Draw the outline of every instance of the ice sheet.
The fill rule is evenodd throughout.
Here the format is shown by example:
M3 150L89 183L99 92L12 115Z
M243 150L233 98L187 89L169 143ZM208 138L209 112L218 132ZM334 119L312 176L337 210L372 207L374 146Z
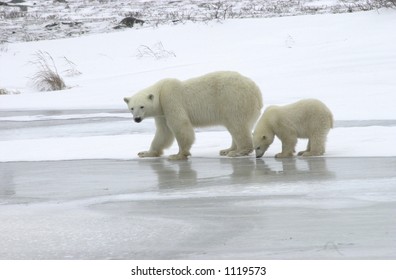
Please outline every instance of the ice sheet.
M129 161L97 160L12 163L0 163L2 180L1 207L0 217L2 221L0 236L2 243L1 259L395 259L396 227L393 217L396 209L396 179L395 175L396 159L388 158L322 158L278 160L272 159L219 159L195 158L188 162L172 162L165 160L135 160Z

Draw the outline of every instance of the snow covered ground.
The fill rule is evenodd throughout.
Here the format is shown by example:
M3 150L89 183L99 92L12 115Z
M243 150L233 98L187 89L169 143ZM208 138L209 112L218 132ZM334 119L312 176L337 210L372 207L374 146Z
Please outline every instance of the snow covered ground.
M329 135L327 156L396 156L396 129L395 125L396 113L394 109L396 86L395 72L396 58L396 34L392 31L396 19L396 10L382 10L347 14L289 17L265 19L241 19L209 24L195 23L173 26L164 26L154 29L127 30L122 32L59 40L9 44L6 52L0 53L0 87L20 91L21 95L0 95L0 129L4 130L0 147L0 161L31 160L53 160L77 158L135 158L137 152L147 148L154 132L153 122L147 121L141 124L128 123L128 113L122 98L167 77L185 79L216 70L234 70L254 79L261 88L265 106L290 103L303 98L318 98L327 104L335 115L336 126ZM69 89L55 92L37 92L31 79L38 70L36 65L31 63L38 51L48 52L52 56L59 71ZM202 156L216 156L219 149L230 144L229 134L221 130L210 131L199 130L196 143L193 147L192 154ZM32 124L42 124L43 120L60 122L57 110L71 110L61 117L64 121L68 119L86 120L85 125L76 126L68 133L58 134L59 126L46 127ZM87 133L87 125L92 119L105 117L104 112L110 118L119 120L117 127L96 126L94 136ZM175 55L159 58L148 55L141 57L137 55L143 46L149 46L154 52L165 55L171 53ZM278 143L271 147L267 155L271 156L280 149ZM27 130L37 129L33 134L14 129L26 126ZM80 114L72 110L94 110ZM69 76L71 66L73 71L82 74ZM207 132L215 136L207 138ZM49 129L55 129L48 136Z
M227 228L238 227L238 220L247 218L228 211L241 200L243 208L269 209L271 219L259 223L258 229L273 227L284 233L289 216L298 210L301 215L291 215L299 235L314 229L318 220L306 218L324 208L320 228L338 226L330 222L336 217L351 225L330 232L344 237L355 225L354 238L360 242L345 258L395 258L394 254L386 248L395 249L395 240L385 234L395 233L395 222L379 220L395 212L394 188L396 181L394 165L396 134L396 81L395 77L396 61L396 10L382 10L347 14L330 14L275 18L232 19L221 22L191 23L136 29L65 39L31 42L10 43L0 51L0 87L20 94L0 95L0 142L1 182L0 205L3 224L0 232L2 241L8 238L6 258L94 258L95 254L87 255L66 251L69 244L75 249L92 234L93 242L86 249L97 253L96 258L117 258L117 253L106 255L107 249L95 241L95 235L103 241L108 233L114 240L118 237L98 226L101 220L112 225L114 231L121 231L126 245L130 237L163 247L169 230L181 239L167 255L153 254L142 243L137 257L184 258L248 257L283 258L343 258L339 253L317 253L315 246L301 254L291 253L287 247L311 246L309 238L282 244L282 250L277 252L276 231L266 242L274 241L274 247L261 247L266 253L243 251L240 255L230 247L208 249L210 254L182 253L184 245L191 249L206 245L208 240L190 247L181 242L193 242L188 233L197 229L191 224L183 231L171 231L184 226L186 217L174 216L185 208L206 231L216 221L228 216ZM369 180L351 179L308 182L310 169L300 160L298 169L307 169L308 176L283 178L283 166L273 171L281 176L271 187L285 191L285 200L275 201L270 189L260 189L254 179L248 179L246 171L237 174L238 188L231 191L232 203L228 204L226 197L202 211L206 198L215 200L231 181L211 176L211 187L183 191L180 198L177 187L161 190L149 172L140 172L139 166L151 168L150 161L138 159L137 153L148 148L154 133L154 123L150 119L138 124L133 122L122 99L162 78L171 77L185 79L217 70L235 70L253 79L261 88L265 106L290 103L303 98L318 98L327 104L335 116L335 127L329 134L325 159L338 173L342 168L358 174L362 162L389 168L384 177L376 176ZM218 151L231 143L227 131L217 128L198 129L190 160L180 164L180 173L189 176L181 178L168 170L171 164L164 159L156 160L167 186L177 186L182 179L185 188L203 183L208 179L199 172L221 172L223 167ZM31 80L38 68L33 62L38 51L49 52L69 89L53 92L38 92ZM111 161L100 163L108 167L79 182L78 172L68 170L73 166L94 159L131 160L130 177L133 187L123 189L124 197L112 196L116 191L119 174L125 174L109 166L119 166ZM134 216L134 236L128 236L128 221L112 223L110 218L136 211L142 205L149 208L153 224L145 222L146 214ZM63 181L62 169L67 174L66 194L59 194L47 173L36 171L40 166L47 170L57 170L57 179ZM237 240L238 248L252 248L260 232L254 230ZM331 244L335 240L319 229L322 235L320 248L348 247L352 241ZM46 218L55 223L55 228L62 230L75 218L76 222L64 236L55 235L49 226L44 229ZM279 164L272 158L280 149L279 140L270 147L263 160L273 166ZM253 169L260 168L260 163L253 156L234 161ZM268 202L264 207L263 201L246 201L245 191ZM176 204L167 212L169 201L160 201L163 195L173 197ZM95 223L91 232L81 229L91 217ZM387 225L386 231L375 231L372 236L366 236L368 228L378 228ZM34 235L38 243L29 242L38 226L44 238ZM85 163L80 172L97 166L94 160ZM115 182L98 189L93 186L102 180ZM334 200L321 204L333 191L340 194ZM366 203L371 193L375 196L375 203ZM319 193L313 186L323 186L325 193ZM174 153L177 148L174 144L165 154ZM42 255L34 255L36 248L43 248ZM124 251L118 258L133 258ZM153 225L158 222L163 225L157 232ZM306 142L300 141L297 150L304 148ZM45 246L45 236L54 243ZM372 244L366 255L364 244ZM168 218L176 228L165 225ZM367 219L353 219L370 213ZM56 244L61 244L65 250L57 250ZM298 202L304 204L303 210L296 206ZM232 174L230 164L225 174ZM205 219L205 215L211 215L210 223ZM328 210L334 204L337 212ZM19 251L11 252L17 243ZM32 219L23 218L28 212ZM249 210L244 214L256 216ZM146 46L154 51L149 55ZM138 239L149 234L149 239ZM146 194L150 203L145 205ZM31 231L23 232L27 225ZM70 215L61 219L62 213ZM302 188L303 198L299 197Z

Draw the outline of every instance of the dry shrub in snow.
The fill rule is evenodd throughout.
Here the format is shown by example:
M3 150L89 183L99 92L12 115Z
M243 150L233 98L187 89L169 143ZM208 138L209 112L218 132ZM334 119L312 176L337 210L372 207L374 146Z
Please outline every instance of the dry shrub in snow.
M391 7L395 8L396 6L396 0L376 0L382 2L382 5L385 7Z
M15 94L19 94L21 93L17 90L13 89L0 88L0 95L8 95Z
M175 53L173 51L169 51L165 50L163 45L162 42L159 42L154 45L150 47L145 45L141 45L137 50L137 57L140 58L148 57L152 57L156 59L160 59L172 57L176 57Z
M38 51L35 55L36 59L32 63L37 66L38 72L34 75L32 79L36 87L41 91L53 91L62 90L66 88L66 86L63 80L60 76L57 70L54 60L51 55L47 52Z
M67 70L64 71L65 75L69 77L72 77L77 76L83 74L78 70L77 69L77 65L73 62L67 58L65 56L64 59L67 65Z

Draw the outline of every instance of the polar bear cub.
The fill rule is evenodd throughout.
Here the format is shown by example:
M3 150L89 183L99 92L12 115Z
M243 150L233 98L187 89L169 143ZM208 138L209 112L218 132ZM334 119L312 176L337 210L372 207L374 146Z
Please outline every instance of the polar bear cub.
M275 155L276 158L292 157L295 150L296 143L298 138L303 138L308 139L308 144L306 150L298 153L299 156L319 156L325 154L325 143L329 131L333 126L333 117L331 112L327 106L320 101L315 99L307 99L283 106L270 106L266 109L256 125L253 135L253 144L257 158L262 157L266 151L273 142L276 135L282 142L282 152Z
M149 150L138 153L139 157L158 157L163 154L163 150L171 146L175 138L179 147L179 153L168 157L173 160L183 160L190 156L190 149L194 141L195 136L193 128L220 125L226 127L232 137L232 144L230 148L220 151L220 155L232 157L249 155L253 150L251 131L260 114L262 107L262 96L258 87L252 80L235 72L221 71L182 81L175 79L164 79L130 97L123 98L133 116L134 121L138 123L149 117L154 117L156 126L156 132Z

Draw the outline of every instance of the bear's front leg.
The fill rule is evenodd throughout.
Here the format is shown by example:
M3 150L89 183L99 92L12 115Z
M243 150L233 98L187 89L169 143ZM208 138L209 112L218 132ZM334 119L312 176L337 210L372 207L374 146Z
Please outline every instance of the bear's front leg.
M297 137L292 137L294 136L290 135L287 137L279 137L282 143L282 152L275 155L275 158L284 158L293 157L294 155L295 147L297 143Z
M180 119L168 121L169 126L173 132L178 144L179 148L179 153L169 156L169 160L186 160L190 155L190 150L195 138L195 135L193 127L188 119Z
M142 158L147 157L160 157L163 153L164 149L169 147L173 143L174 139L173 133L172 132L167 125L166 122L165 118L161 117L157 117L155 118L156 128L156 132L149 151L143 151L138 153L138 156Z

